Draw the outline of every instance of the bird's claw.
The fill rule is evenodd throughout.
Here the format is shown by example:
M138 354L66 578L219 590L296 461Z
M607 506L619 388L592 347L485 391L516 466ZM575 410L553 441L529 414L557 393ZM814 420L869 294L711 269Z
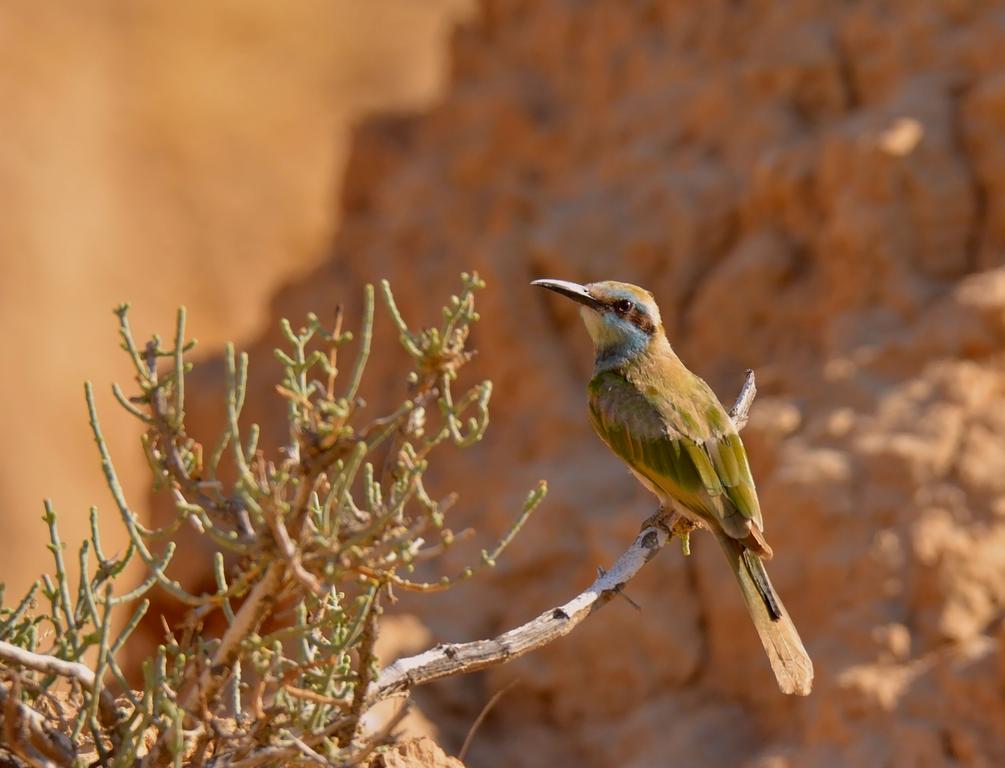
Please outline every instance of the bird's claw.
M644 520L639 531L643 531L649 528L662 527L668 534L672 534L673 530L677 523L675 519L678 515L674 512L661 507L657 512Z
M690 556L690 533L700 526L672 509L661 508L643 522L641 527L643 531L649 528L660 527L671 537L676 536L680 538L683 556Z
M672 529L671 534L679 537L681 542L681 548L684 556L690 556L690 535L691 531L698 527L695 523L681 516L675 521Z

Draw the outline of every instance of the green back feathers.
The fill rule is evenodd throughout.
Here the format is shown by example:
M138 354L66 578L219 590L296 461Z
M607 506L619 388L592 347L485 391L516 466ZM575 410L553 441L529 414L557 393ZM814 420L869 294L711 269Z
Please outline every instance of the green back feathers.
M711 523L717 523L731 536L742 539L749 534L748 521L763 529L760 510L744 447L728 415L705 382L687 370L675 356L647 356L620 371L603 371L594 376L588 387L589 409L594 428L611 449L654 486Z

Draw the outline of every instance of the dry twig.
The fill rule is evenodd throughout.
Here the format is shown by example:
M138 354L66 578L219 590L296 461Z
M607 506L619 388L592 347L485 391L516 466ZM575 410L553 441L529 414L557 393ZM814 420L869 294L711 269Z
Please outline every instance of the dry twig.
M463 761L473 741L475 735L488 714L501 698L519 682L519 677L512 680L503 687L494 693L493 695L484 706L470 727L460 750L457 755L458 760Z

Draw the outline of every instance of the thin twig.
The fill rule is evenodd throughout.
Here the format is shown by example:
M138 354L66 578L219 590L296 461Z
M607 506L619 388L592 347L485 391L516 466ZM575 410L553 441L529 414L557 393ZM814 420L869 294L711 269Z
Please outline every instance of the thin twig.
M264 765L283 765L285 760L295 756L299 753L299 749L292 745L270 745L256 750L249 755L233 762L223 762L229 768L253 768ZM301 740L310 747L322 741L344 726L350 718L339 718L320 732L305 736Z
M331 335L331 345L329 355L329 371L326 392L327 398L330 402L334 400L334 391L335 381L338 374L337 359L339 344L342 337L342 327L344 314L342 304L336 305L333 329Z
M458 760L463 762L470 746L473 741L474 736L488 714L501 698L519 682L519 678L515 678L494 694L488 701L470 727L460 750L457 755Z
M287 729L284 729L283 734L297 749L300 753L313 762L325 766L330 765L328 761L304 742Z
M381 612L379 588L368 605L368 612L364 618L363 629L358 642L357 682L354 688L353 697L349 712L350 722L338 735L340 743L347 744L352 741L361 716L365 710L367 695L373 676L373 667L377 661L374 648L377 639L379 619Z
M369 755L389 738L408 713L410 703L406 700L403 705L380 731L369 738L366 744L356 753L350 757L342 764L342 768L349 768L363 763Z
M318 579L303 566L300 556L292 540L276 505L267 505L263 511L280 552L285 560L292 576L303 586L306 591L322 598L326 591Z
M326 705L341 707L345 707L347 703L346 699L342 699L317 693L317 692L291 685L285 685L281 688L287 695Z
M284 570L281 563L275 561L268 568L263 576L256 584L236 615L234 621L225 632L210 664L205 667L197 683L190 688L182 703L184 709L192 711L201 697L208 701L213 698L223 681L223 677L214 673L215 669L232 667L241 643L258 625L270 609L272 601L277 592Z
M625 592L622 585L617 591L619 596L623 599L634 609L638 612L642 612L642 607ZM604 576L606 572L602 567L598 566L597 570L598 576Z

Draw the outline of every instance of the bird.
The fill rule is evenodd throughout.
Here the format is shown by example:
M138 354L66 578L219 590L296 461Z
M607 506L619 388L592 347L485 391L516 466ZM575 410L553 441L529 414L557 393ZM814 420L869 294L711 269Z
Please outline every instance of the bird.
M771 582L764 564L774 554L765 537L763 518L746 452L734 423L708 384L684 365L668 341L653 293L629 283L606 281L584 284L554 279L539 279L530 283L576 301L595 350L594 369L587 388L590 421L598 436L626 465L643 486L659 499L661 514L676 515L673 530L685 538L692 528L705 528L714 534L741 589L741 593L780 689L785 694L809 695L812 687L814 668L795 626Z

